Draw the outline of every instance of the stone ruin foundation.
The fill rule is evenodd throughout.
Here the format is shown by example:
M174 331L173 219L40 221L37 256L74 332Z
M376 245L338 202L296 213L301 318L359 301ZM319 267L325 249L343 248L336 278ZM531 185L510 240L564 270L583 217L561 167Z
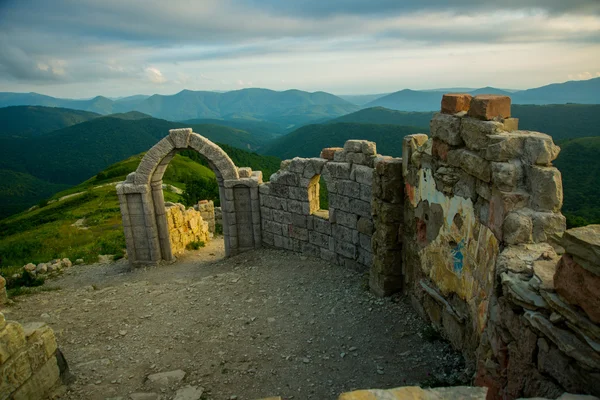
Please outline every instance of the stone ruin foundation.
M130 264L137 266L171 261L185 246L180 239L201 222L196 238L210 236L221 214L227 256L264 246L289 250L367 273L371 290L382 297L398 292L409 297L414 307L463 354L474 372L473 383L482 390L456 389L425 391L415 388L358 391L341 395L343 399L401 399L409 395L436 396L499 399L530 397L556 398L567 392L600 396L600 225L566 230L565 218L560 212L563 194L560 172L551 164L561 151L547 134L518 130L518 120L511 117L508 96L444 95L440 111L431 120L430 133L405 136L401 158L378 155L375 142L349 139L342 148L324 148L318 157L286 159L265 184L261 173L236 166L218 146L188 129L173 130L146 154L137 171L117 186ZM193 210L175 205L166 208L162 194L162 175L176 151L192 147L207 158L219 182L221 213L210 202L201 202ZM48 362L55 372L52 352L47 350L39 363L29 358L25 374L11 383L12 392L22 390ZM0 361L5 371L17 354L29 354L28 341L22 340L8 352L9 335L0 334ZM329 193L329 209L321 209L319 180L325 180Z

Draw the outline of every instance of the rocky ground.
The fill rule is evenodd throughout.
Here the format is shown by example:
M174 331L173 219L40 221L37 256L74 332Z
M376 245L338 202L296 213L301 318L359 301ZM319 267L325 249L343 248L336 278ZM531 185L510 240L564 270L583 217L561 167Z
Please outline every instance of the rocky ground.
M114 263L72 267L61 277L46 284L61 289L18 298L5 312L7 318L23 322L44 320L55 330L58 342L76 379L62 397L66 399L187 399L244 400L279 395L286 399L335 399L341 392L359 388L383 388L464 378L462 359L444 342L432 339L431 332L403 297L378 299L366 291L364 274L293 253L276 250L254 251L223 260L223 240L214 240L198 251L188 252L174 264L155 268L130 270L125 259ZM169 371L168 377L152 375Z

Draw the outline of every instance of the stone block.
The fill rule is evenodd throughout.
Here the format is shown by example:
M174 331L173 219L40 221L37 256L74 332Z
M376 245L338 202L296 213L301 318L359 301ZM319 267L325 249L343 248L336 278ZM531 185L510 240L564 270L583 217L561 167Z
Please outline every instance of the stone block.
M326 249L330 249L330 243L332 240L331 236L314 231L309 231L309 243L313 244Z
M307 228L307 216L301 214L291 213L291 223L295 226L303 228Z
M12 356L7 362L0 365L0 395L3 399L5 395L9 395L14 392L26 382L32 374L31 365L30 367L28 355L26 351L22 351Z
M361 144L361 152L367 156L373 156L377 154L376 147L376 143L371 141L363 140Z
M352 165L351 170L350 179L362 184L368 185L372 185L373 179L373 175L374 169L367 166L361 165Z
M523 136L517 132L512 132L510 133L503 133L495 135L491 135L488 137L489 143L485 151L485 156L486 160L504 162L521 157L523 152Z
M283 248L288 250L292 250L292 244L289 238L289 237L274 235L274 247L279 248Z
M352 211L350 203L351 199L350 198L345 196L337 195L330 194L329 199L329 203L330 209L332 208L347 211Z
M600 225L597 224L566 230L562 238L561 245L565 248L566 252L579 258L587 261L591 264L600 268Z
M349 242L344 241L340 240L335 240L335 252L338 254L351 259L354 260L357 256L357 250L356 246Z
M313 244L304 242L302 242L301 245L301 252L310 256L316 257L320 257L322 248Z
M268 232L264 230L261 231L263 232L261 232L263 244L265 244L269 246L273 246L274 244L274 235L272 232Z
M361 233L359 233L359 244L361 248L367 250L371 253L372 245L371 240L372 236Z
M471 94L444 94L442 98L441 105L441 112L444 114L456 114L460 112L468 112L472 98Z
M292 212L292 213L308 215L310 214L310 205L308 201L288 200L287 203L288 211Z
M355 214L354 213L350 213L339 210L337 211L336 212L336 223L338 224L352 229L356 229L357 225L357 221L359 217Z
M483 120L491 120L499 117L502 118L510 118L511 114L511 100L509 96L493 95L477 95L472 99L468 113L469 116L475 118Z
M346 156L346 162L353 164L365 165L365 166L369 164L370 157L362 153L347 153Z
M24 333L30 348L42 353L44 361L50 358L55 352L57 348L56 340L53 331L49 326L42 322L31 322L23 325ZM33 370L37 369L37 367L33 367L33 362L32 364Z
M248 178L252 176L252 169L248 167L240 167L239 166L238 171L239 178Z
M577 264L569 254L564 254L559 262L554 279L554 285L556 292L571 304L581 307L590 319L598 325L600 322L600 277Z
M530 243L532 240L532 234L533 226L532 219L528 216L520 213L512 212L505 217L503 228L503 240L509 244L515 244Z
M271 184L271 190L273 190L273 184L277 184L291 186L297 186L299 183L299 174L286 170L281 170L276 173L272 175L270 180Z
M347 158L347 152L344 150L340 151L338 151L334 153L333 160L335 162L345 162L347 161L346 156Z
M283 230L287 231L287 227L279 223L273 222L274 221L263 220L263 228L266 232L270 232L274 234L275 235L283 235Z
M533 223L533 242L547 242L552 237L557 237L563 234L566 228L566 219L561 213L543 212L532 212L531 216Z
M289 194L290 186L284 185L283 184L271 183L270 188L270 195L273 196L283 198L287 198L291 196Z
M372 214L372 210L371 203L366 201L361 200L356 198L357 199L350 199L350 206L349 210L354 213L360 216L369 218Z
M332 234L333 238L337 241L342 241L350 243L353 243L353 234L354 230L337 224L332 226Z
M481 150L486 149L490 142L489 135L493 135L497 134L503 130L504 126L502 123L494 121L483 121L471 118L463 118L461 121L460 131L461 129L461 137L469 149L474 150Z
M527 207L530 197L528 193L519 191L511 192L504 192L497 189L493 189L491 198L489 205L487 218L481 217L481 219L493 232L496 236L498 240L502 240L504 219L512 211L521 209Z
M265 206L261 206L261 219L264 220L268 220L272 221L273 220L272 213L273 209L269 208Z
M359 247L357 248L358 254L356 261L359 263L369 268L372 266L373 262L373 256L370 250L362 248L363 247Z
M325 148L321 151L320 156L322 158L328 160L333 160L334 158L334 154L339 151L343 151L343 148L337 147L332 147L330 148Z
M464 143L460 133L461 119L450 115L440 113L436 113L433 117L430 123L430 129L431 137L438 139L453 146L460 146ZM408 154L404 154L404 149L407 143L403 143L403 161ZM415 148L411 150L414 152Z
M445 162L447 160L448 150L449 152L452 148L449 144L435 137L432 141L432 156L441 160Z
M517 131L518 129L518 125L519 119L517 118L507 118L503 120L504 130L508 132Z
M559 170L553 167L531 166L528 170L528 177L531 196L531 204L532 208L538 211L549 211L558 212L562 206L563 198L563 191L561 175Z
M291 225L290 224L289 231L289 236L292 238L303 241L308 241L308 231L306 228L302 228Z
M524 158L528 162L532 164L543 165L550 165L558 156L560 152L560 147L556 146L553 141L551 136L542 133L526 131L517 131L524 135L524 142L523 146Z
M292 223L292 219L291 215L293 215L289 212L284 211L280 210L272 210L272 219L273 221L278 223L287 225Z
M514 161L509 163L491 162L492 182L498 189L505 191L511 191L515 189L522 176L522 169L519 161Z
M357 230L362 234L371 236L372 235L374 230L374 226L373 222L370 218L364 217L359 217L359 218L356 225Z
M358 153L362 152L362 140L347 140L344 145L344 150L347 152L354 152Z
M453 166L462 168L467 173L485 182L491 182L491 166L489 162L476 154L476 153L463 149L459 149L457 150L452 150L448 152L448 163Z
M347 197L356 198L360 198L360 184L354 181L348 180L341 180L336 183L337 193Z
M344 179L349 180L351 171L351 164L343 162L329 162L323 167L331 177L337 179Z
M20 349L25 346L26 341L24 331L22 326L15 322L7 322L3 329L0 332L0 364L6 363L8 359Z
M318 232L323 234L330 235L331 235L331 225L330 221L325 219L319 218L315 218L313 221L313 229Z
M56 357L52 356L39 369L34 371L32 376L13 394L12 399L17 400L28 400L36 398L39 398L45 394L48 394L55 386L60 384L60 371L57 362Z

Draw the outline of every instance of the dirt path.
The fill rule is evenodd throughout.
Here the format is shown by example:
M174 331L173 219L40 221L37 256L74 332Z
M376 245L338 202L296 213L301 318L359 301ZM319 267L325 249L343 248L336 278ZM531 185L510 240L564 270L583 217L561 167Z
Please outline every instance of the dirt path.
M128 398L132 392L154 392L164 399L174 398L177 389L191 385L205 390L202 399L254 399L276 395L289 399L335 399L342 391L371 387L385 388L418 383L435 376L454 373L460 368L461 358L441 341L429 342L420 337L425 325L404 299L378 299L365 291L363 274L292 253L274 250L254 251L223 260L223 240L215 240L201 250L187 254L173 265L130 271L125 260L113 264L72 267L68 273L50 283L62 289L20 298L6 313L7 318L23 322L45 320L54 328L59 345L77 379L64 397L68 399L86 399ZM182 381L165 385L152 384L145 379L150 374L180 369L187 373Z

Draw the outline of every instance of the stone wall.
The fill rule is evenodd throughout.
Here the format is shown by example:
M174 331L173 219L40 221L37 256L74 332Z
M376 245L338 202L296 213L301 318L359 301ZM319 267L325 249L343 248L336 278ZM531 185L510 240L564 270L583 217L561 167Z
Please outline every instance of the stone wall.
M190 207L186 209L183 204L166 202L165 204L167 223L172 252L175 255L183 253L189 243L200 241L206 243L210 240L209 233L209 223L203 220L201 212L197 211Z
M271 176L270 182L260 185L259 190L260 195L263 244L270 246L291 250L322 258L329 262L361 270L368 270L372 264L371 236L374 230L371 206L374 165L377 158L375 143L367 141L350 140L345 143L344 148L329 148L322 150L320 158L298 158L283 161L280 170ZM321 210L319 203L319 177L325 180L329 194L329 210Z
M469 364L476 370L475 383L489 388L487 399L511 399L530 396L555 398L567 391L586 394L600 395L600 347L598 317L600 283L598 279L600 238L591 227L565 232L565 219L560 212L562 204L562 186L560 172L551 164L560 151L549 136L541 133L517 130L518 121L510 116L510 98L501 96L444 95L441 112L433 117L430 127L431 138L424 135L406 136L403 146L403 173L405 182L404 227L402 234L404 291L411 296L414 306L459 349L463 350Z
M215 234L215 211L214 202L211 200L200 200L197 205L193 206L195 210L200 212L203 220L208 223L208 229L211 234Z
M5 321L4 315L0 312L0 400L10 399L17 400L30 400L47 398L50 393L61 384L59 362L57 358L62 360L62 355L58 353L57 346L53 331L45 323L31 323L23 325L10 321Z
M566 391L600 396L600 225L571 229L565 232L557 251L567 250L560 258L552 246L545 243L505 247L497 262L497 295L491 298L489 321L478 351L478 365L475 384L490 386L490 399L515 398L522 396L543 396L553 398Z

